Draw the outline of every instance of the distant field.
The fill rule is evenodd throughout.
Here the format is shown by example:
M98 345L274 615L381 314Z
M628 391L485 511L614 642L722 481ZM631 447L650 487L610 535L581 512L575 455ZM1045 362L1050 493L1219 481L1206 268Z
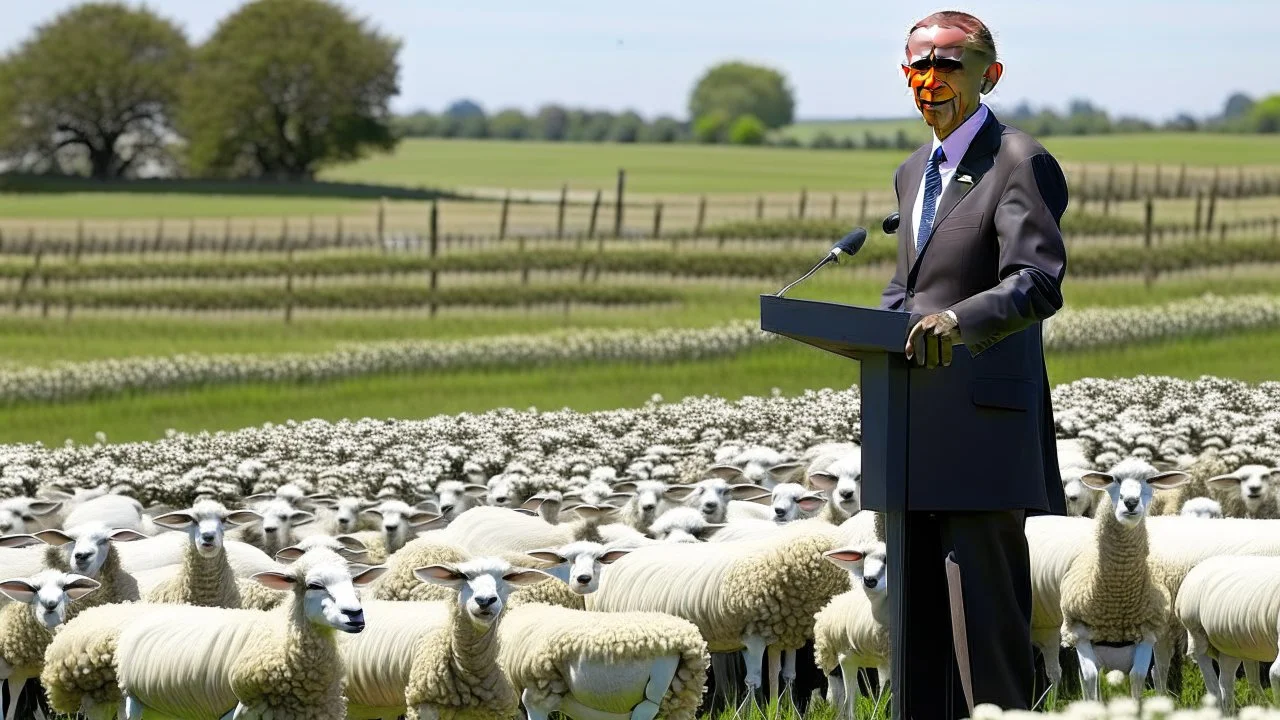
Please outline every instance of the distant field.
M929 130L920 119L902 118L903 119L865 120L819 120L803 121L781 129L777 132L784 137L792 137L805 144L809 143L814 136L821 132L826 132L838 140L847 137L851 138L861 146L867 133L892 141L900 129L914 142L922 144L929 139Z

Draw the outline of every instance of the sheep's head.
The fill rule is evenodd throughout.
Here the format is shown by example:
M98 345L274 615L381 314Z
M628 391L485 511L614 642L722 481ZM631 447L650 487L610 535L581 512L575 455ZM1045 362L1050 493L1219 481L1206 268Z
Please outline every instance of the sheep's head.
M616 492L609 499L619 499L623 496L629 496L626 502L632 505L641 528L649 526L657 516L660 505L665 500L676 500L685 496L692 488L688 486L672 487L661 481L649 480L621 482L613 488Z
M718 477L731 481L752 483L771 489L775 485L788 479L794 472L803 467L803 463L785 460L781 454L771 448L763 447L752 447L742 451L730 460L713 465L705 474L709 477Z
M418 510L399 500L388 500L381 503L376 507L361 512L378 520L389 551L393 551L403 546L414 531L431 527L433 523L440 520L441 516L422 510Z
M23 497L16 497L0 501L0 535L4 535L28 532L36 527L39 517L49 514L59 509L62 505L62 501L52 500L41 500Z
M260 515L256 512L249 510L230 511L220 503L213 501L201 501L196 503L189 509L167 513L153 519L156 525L173 530L186 532L200 555L207 558L213 557L221 552L226 528L254 522L260 519Z
M554 550L538 550L527 553L534 558L555 564L544 571L566 583L575 594L584 595L595 592L598 588L603 566L612 563L632 551L628 549L618 549L608 550L602 544L586 541L581 541L566 545Z
M324 507L333 511L336 528L339 533L351 533L360 529L360 512L377 506L378 501L367 501L360 498L348 496L336 499L320 499L315 501L316 507Z
M611 482L616 480L617 471L610 467L603 467L592 470L590 479L579 489L564 495L565 500L574 499L589 505L603 505L612 492Z
M72 570L77 573L92 578L97 577L108 557L111 541L122 542L138 540L147 537L128 528L112 529L103 523L95 522L83 524L65 531L53 529L34 533L35 537L47 544L61 547Z
M854 585L860 584L868 594L887 594L887 573L886 550L884 543L877 542L864 547L846 547L823 553L828 560L849 572Z
M1195 497L1185 501L1180 510L1180 515L1189 517L1210 518L1219 518L1223 517L1223 513L1220 503L1210 498L1204 497Z
M558 524L560 511L563 504L563 497L560 492L552 490L540 493L531 497L521 505L520 509L537 515L550 524Z
M466 484L456 481L440 482L435 491L436 498L434 502L440 515L446 522L450 522L460 514L475 505L476 501L486 495L488 490L486 486L472 483Z
M1061 476L1068 514L1072 516L1084 516L1090 514L1096 499L1096 491L1083 483L1080 478L1091 470L1075 467L1070 467L1061 470Z
M300 540L296 543L277 552L274 557L280 562L293 562L315 548L323 548L334 552L348 561L361 562L367 559L367 549L357 538L346 536L311 535Z
M479 558L454 565L432 565L415 569L414 574L422 582L445 586L457 591L459 607L477 631L484 632L494 625L505 607L506 602L514 588L543 581L553 576L539 570L513 567L500 558Z
M648 535L657 540L673 543L692 543L706 540L726 525L722 523L709 523L700 511L687 507L675 507L658 516L647 530Z
M769 497L769 503L772 508L775 522L781 524L791 522L803 516L808 516L820 509L826 502L826 498L819 493L808 490L798 483L780 483L773 488Z
M365 627L364 611L355 590L374 581L388 569L384 566L349 565L339 554L325 548L313 548L295 560L285 572L260 572L251 577L269 589L293 593L297 607L310 623L350 633L360 633Z
M1131 458L1120 462L1108 473L1092 471L1081 475L1081 482L1087 487L1107 493L1111 501L1114 520L1126 527L1134 527L1142 522L1155 489L1165 490L1175 488L1189 482L1188 474L1178 471L1160 472L1144 461Z
M762 487L746 483L732 484L722 478L712 477L703 479L691 486L681 486L671 489L677 493L672 495L672 499L681 499L679 492L684 492L683 500L684 504L700 511L707 522L714 523L725 523L729 500L744 500L766 494L770 491Z
M261 518L260 522L263 536L268 546L277 547L284 544L290 536L293 528L313 521L315 517L312 512L298 509L287 501L282 499L268 501L260 504L255 509Z
M486 499L488 505L497 507L514 508L521 506L525 499L517 489L516 480L520 475L513 473L504 473L495 476L488 481Z
M840 457L822 470L813 472L808 475L809 482L814 487L824 492L835 504L837 508L847 515L852 516L861 511L861 454L853 454Z
M1273 483L1280 481L1280 468L1270 468L1260 465L1246 465L1239 468L1233 473L1210 478L1206 483L1211 487L1225 491L1238 490L1247 510L1255 512L1274 491Z
M15 601L30 605L35 619L47 629L53 629L65 621L68 604L81 598L100 586L98 582L82 575L64 573L57 570L45 570L31 577L6 580L0 583L0 592Z

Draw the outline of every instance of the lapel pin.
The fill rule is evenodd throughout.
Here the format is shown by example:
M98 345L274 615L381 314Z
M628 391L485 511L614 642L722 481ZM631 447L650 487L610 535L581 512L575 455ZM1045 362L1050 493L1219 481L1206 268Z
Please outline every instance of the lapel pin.
M973 178L969 175L964 174L960 175L957 175L955 179L957 182L969 184L973 184Z

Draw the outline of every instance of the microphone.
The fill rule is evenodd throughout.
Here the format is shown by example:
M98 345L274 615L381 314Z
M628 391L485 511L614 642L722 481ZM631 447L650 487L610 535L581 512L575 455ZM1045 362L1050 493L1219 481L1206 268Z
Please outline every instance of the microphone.
M781 297L792 287L808 278L828 263L835 261L838 265L840 255L851 257L861 250L867 239L867 231L860 227L855 227L851 232L834 245L825 257L799 278L781 289L775 296Z
M888 235L895 234L900 224L900 212L894 212L883 219L882 227L884 234Z

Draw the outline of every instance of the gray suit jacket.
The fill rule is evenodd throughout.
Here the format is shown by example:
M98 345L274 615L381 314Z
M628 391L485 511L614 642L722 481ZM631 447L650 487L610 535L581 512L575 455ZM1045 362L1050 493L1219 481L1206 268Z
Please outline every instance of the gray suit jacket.
M956 347L951 367L911 369L910 406L912 449L908 465L908 509L916 510L974 511L1024 509L1032 513L1065 514L1040 322L1062 307L1061 285L1067 265L1059 223L1068 201L1066 181L1056 160L1032 137L1000 123L991 113L969 148L940 199L931 235L917 257L911 217L931 145L918 149L897 170L894 177L901 218L897 271L882 296L882 308L912 312L914 319L951 308L957 316L964 345ZM972 183L957 180L967 174Z

